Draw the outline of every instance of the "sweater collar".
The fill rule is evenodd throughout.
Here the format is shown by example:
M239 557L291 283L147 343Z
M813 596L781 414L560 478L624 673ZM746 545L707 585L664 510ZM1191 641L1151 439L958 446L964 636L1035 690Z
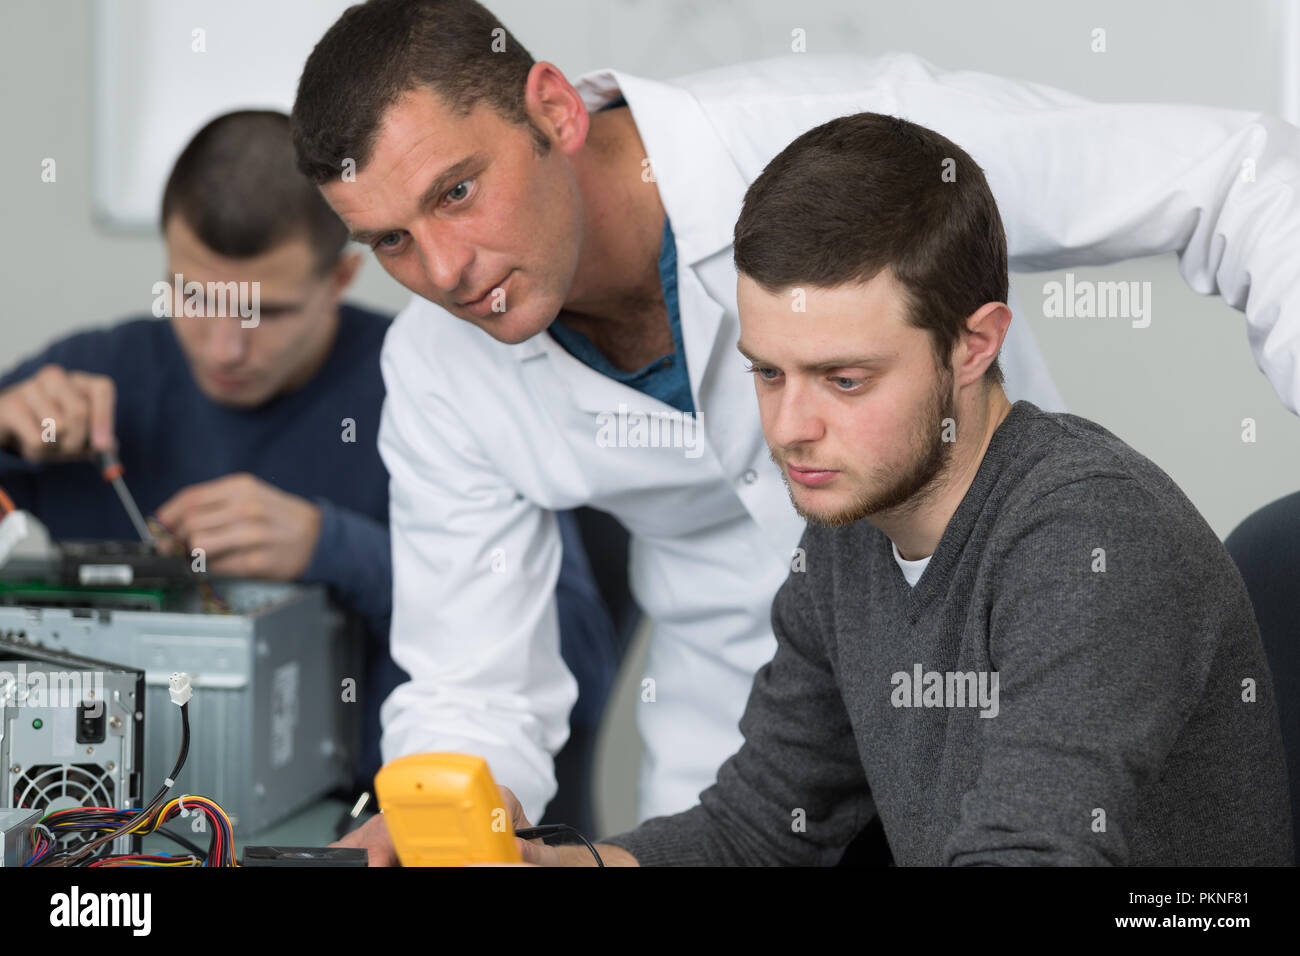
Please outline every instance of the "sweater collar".
M946 526L929 564L915 586L909 589L912 608L919 608L947 589L947 583L960 562L977 523L994 494L1008 464L1016 458L1025 423L1034 416L1043 413L1033 403L1022 400L1016 402L994 432L970 486ZM891 541L883 535L884 540L883 551L902 577L893 559Z

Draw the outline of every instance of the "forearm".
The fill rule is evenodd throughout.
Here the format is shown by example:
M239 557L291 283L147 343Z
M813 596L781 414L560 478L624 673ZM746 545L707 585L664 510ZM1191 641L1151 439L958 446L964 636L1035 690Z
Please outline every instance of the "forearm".
M1300 319L1300 277L1292 265L1292 252L1300 241L1300 130L1280 119L1257 113L1178 105L1097 103L1048 87L968 71L942 72L909 54L891 58L884 84L873 84L862 108L879 109L872 101L887 89L891 112L933 129L961 145L982 167L1002 210L1011 271L1038 271L1100 264L1175 252L1188 285L1202 294L1220 293L1229 305L1246 313L1249 343L1259 366L1289 409L1300 412L1300 350L1295 347ZM1110 154L1123 154L1122 164L1108 160ZM1149 311L1133 323L1151 321Z
M311 561L301 577L302 582L324 584L332 588L341 602L364 620L370 633L380 640L387 641L392 603L392 574L390 537L386 525L366 515L340 507L322 497L314 500L321 512L321 530Z

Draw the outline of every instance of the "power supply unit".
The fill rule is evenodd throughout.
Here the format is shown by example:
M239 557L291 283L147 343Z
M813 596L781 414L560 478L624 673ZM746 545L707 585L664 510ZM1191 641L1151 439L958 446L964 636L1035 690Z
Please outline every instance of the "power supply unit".
M83 806L138 809L142 791L145 693L144 671L69 653L20 645L0 639L0 805L45 816L49 812ZM122 836L100 854L138 852L139 838ZM65 838L64 847L73 847L86 837L76 834Z

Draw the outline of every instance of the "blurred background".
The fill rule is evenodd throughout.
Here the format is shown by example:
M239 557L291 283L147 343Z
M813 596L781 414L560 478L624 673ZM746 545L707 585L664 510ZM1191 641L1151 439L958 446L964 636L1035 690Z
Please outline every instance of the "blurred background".
M301 63L317 39L348 3L326 0L7 0L0 12L0 268L6 300L0 308L0 370L71 331L147 314L165 265L156 219L163 177L188 137L214 115L236 107L290 107ZM1031 0L885 2L868 0L485 0L536 58L554 62L571 78L602 67L659 79L751 59L789 54L792 29L806 30L808 53L913 52L944 68L980 70L1058 87L1100 101L1184 103L1274 113L1300 123L1300 4L1291 0L1096 0L1045 4ZM1153 305L1151 325L1138 330L1125 320L1048 319L1042 315L1043 285L1064 272L1012 276L1022 310L1014 318L1031 326L1069 411L1099 422L1160 465L1181 486L1222 539L1253 510L1300 487L1300 421L1283 407L1250 355L1243 317L1215 297L1201 297L1185 285L1171 256L1072 271L1077 279L1150 281ZM602 833L615 832L636 822L633 801L639 744L632 718L648 622L644 623L605 722L600 763ZM370 257L349 299L382 311L397 312L409 297ZM57 183L41 182L42 161L57 161ZM1256 420L1257 442L1241 441L1241 421ZM1105 29L1106 52L1092 52L1093 30ZM203 28L206 52L191 51L195 28Z

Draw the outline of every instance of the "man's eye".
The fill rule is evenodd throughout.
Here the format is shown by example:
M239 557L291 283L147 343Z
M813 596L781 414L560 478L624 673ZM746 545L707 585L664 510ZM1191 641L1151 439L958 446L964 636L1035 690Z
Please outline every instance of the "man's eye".
M446 193L446 198L454 202L462 200L467 197L470 180L468 179L459 183Z
M844 377L833 377L832 380L840 390L845 391L851 390L861 384L865 380L856 378Z
M401 238L401 234L397 232L390 232L382 237L376 242L375 247L390 250L394 249L400 242Z
M749 364L746 368L747 372L755 374L765 381L773 381L777 375L780 375L778 370L765 367L760 367Z

